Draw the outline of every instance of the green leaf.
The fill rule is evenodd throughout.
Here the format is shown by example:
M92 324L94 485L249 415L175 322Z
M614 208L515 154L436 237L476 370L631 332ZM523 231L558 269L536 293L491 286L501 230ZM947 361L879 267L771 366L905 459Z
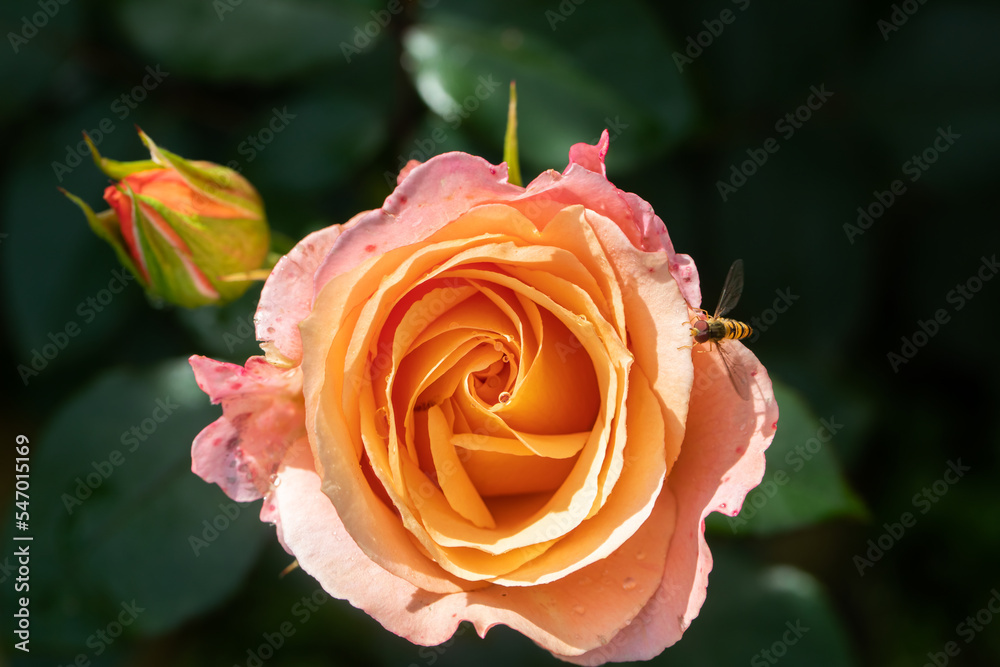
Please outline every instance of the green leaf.
M248 163L259 160L257 180L266 181L272 187L296 196L306 192L327 191L339 183L355 177L385 144L389 102L383 98L384 92L376 90L376 80L391 68L380 51L351 67L355 74L368 73L368 81L340 77L336 88L311 90L293 97L275 111L288 116L286 123L270 144L251 143ZM253 128L251 138L259 138L260 129L269 129L271 118L263 118L260 127ZM253 146L262 147L258 153Z
M578 6L569 18L551 27L544 12L535 3L441 3L404 36L404 45L414 84L426 104L455 128L465 126L491 141L499 150L507 115L506 90L510 80L517 80L519 103L519 145L522 159L538 170L565 165L568 148L578 142L596 143L603 129L608 129L614 145L608 156L611 164L630 167L660 158L665 151L693 128L695 104L670 59L670 39L659 31L654 20L639 20L649 9L628 0L622 3ZM618 58L664 64L654 69L623 70L608 58L604 45L614 43ZM510 17L519 15L518 9L538 20L513 24Z
M197 432L216 418L219 411L197 387L187 361L175 360L143 373L112 369L57 411L45 432L31 442L32 619L32 639L47 650L81 650L90 634L116 618L125 603L142 609L128 625L128 634L160 635L221 602L236 589L253 563L262 543L274 534L257 520L258 504L237 504L226 498L216 486L205 483L191 472L190 445ZM4 587L4 595L12 595L11 587Z
M801 396L793 389L774 381L774 392L780 411L777 433L766 454L767 466L762 483L748 494L739 515L730 518L714 513L707 518L708 526L717 531L738 534L768 534L809 525L836 516L866 517L867 511L844 477L834 451L836 435L843 429L850 428L850 424L839 422L837 414L818 419Z
M370 12L384 10L386 5L375 0L356 0L337 4L300 0L273 2L266 0L178 0L167 4L156 0L128 0L117 9L124 36L132 41L167 72L216 79L241 79L260 82L271 82L313 67L348 66L348 57L366 49L389 35Z
M680 641L647 665L684 665L688 667L713 667L719 665L772 665L785 658L781 665L821 665L825 667L847 667L857 664L848 649L848 642L823 589L813 577L791 566L762 567L751 562L744 553L735 549L713 546L713 566L704 607Z

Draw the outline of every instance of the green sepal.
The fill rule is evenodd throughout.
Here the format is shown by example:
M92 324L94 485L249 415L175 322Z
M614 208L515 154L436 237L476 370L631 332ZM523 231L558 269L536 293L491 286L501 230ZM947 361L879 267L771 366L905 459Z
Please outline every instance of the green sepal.
M203 161L190 161L157 146L149 136L139 130L140 138L150 151L154 167L166 168L176 170L191 188L207 197L244 211L248 217L264 217L263 205L259 195L250 183L237 172L230 168Z
M121 180L130 175L139 172L160 168L153 160L121 162L102 157L98 151L96 146L92 141L88 135L84 133L84 139L90 150L93 159L97 167L103 172L111 178L115 180Z
M119 261L137 280L144 288L148 289L149 285L131 257L126 247L120 231L120 224L112 208L99 214L95 213L91 207L78 197L61 188L58 189L83 211L93 232L100 238L107 242L113 249Z
M510 87L508 113L504 144L504 160L508 166L508 182L514 185L521 186L522 182L519 160L517 133L517 102L515 81L511 80Z

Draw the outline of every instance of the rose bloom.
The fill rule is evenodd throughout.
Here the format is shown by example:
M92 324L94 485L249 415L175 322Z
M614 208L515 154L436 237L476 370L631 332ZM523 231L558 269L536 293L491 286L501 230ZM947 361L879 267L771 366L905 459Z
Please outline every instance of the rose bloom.
M507 168L461 152L407 165L382 207L309 235L277 264L263 288L255 321L264 356L250 358L244 367L196 356L190 359L200 386L224 411L193 443L193 470L239 502L264 497L261 519L276 525L280 542L329 593L362 609L389 630L419 645L440 645L468 620L481 636L498 623L514 628L563 660L583 664L649 659L678 640L701 609L712 560L704 538L704 517L713 510L736 515L746 494L763 478L764 454L776 428L777 410L767 372L740 342L723 342L751 376L751 400L738 397L716 351L692 352L689 321L700 302L698 274L690 257L675 253L664 225L645 201L612 185L605 176L606 131L597 145L576 144L565 172L546 171L525 188L507 183Z

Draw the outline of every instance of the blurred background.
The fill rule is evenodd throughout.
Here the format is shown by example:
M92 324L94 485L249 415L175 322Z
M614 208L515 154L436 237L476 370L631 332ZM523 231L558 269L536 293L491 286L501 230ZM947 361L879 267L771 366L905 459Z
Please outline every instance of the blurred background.
M293 239L381 204L404 161L461 149L500 163L509 80L518 81L521 159L525 182L546 168L564 169L569 146L611 132L608 178L647 200L665 221L677 250L695 257L710 310L731 261L744 258L747 286L733 315L757 327L750 345L774 377L781 415L765 478L736 519L713 514L707 528L715 562L706 605L681 642L653 662L664 665L1000 665L1000 524L997 519L998 429L988 416L998 401L994 311L1000 295L995 182L1000 150L1000 7L994 2L770 2L727 0L674 6L643 0L382 1L232 0L20 0L0 6L5 44L0 49L0 287L3 381L0 574L3 623L0 661L18 665L559 665L521 635L498 626L482 641L465 625L447 646L413 647L344 602L330 599L300 570L278 577L290 561L253 503L237 505L190 473L189 442L219 411L196 389L185 359L194 352L241 363L257 350L249 324L260 287L223 309L152 308L135 282L121 284L114 255L57 187L78 195L99 211L106 181L79 143L87 130L103 155L120 160L146 159L135 125L172 152L237 168L260 190L273 228ZM17 435L30 439L31 653L15 651L14 460Z

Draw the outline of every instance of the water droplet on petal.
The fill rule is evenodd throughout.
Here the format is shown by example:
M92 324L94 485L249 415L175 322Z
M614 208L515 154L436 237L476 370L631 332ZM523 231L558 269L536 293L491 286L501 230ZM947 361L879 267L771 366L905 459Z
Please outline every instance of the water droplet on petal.
M388 438L389 434L388 411L386 407L380 407L375 414L375 425L377 434L383 438Z
M622 586L624 590L630 590L634 589L637 585L636 581L632 577L628 577L623 582Z
M509 362L509 358L507 354L503 354L502 357L502 359L503 363L507 363Z
M277 473L270 475L269 480L270 484L275 487L280 485L280 479Z
M502 352L503 348L503 344L499 341L495 341L494 344L494 349L499 352Z
M511 397L510 392L504 391L498 395L498 401L505 404L510 401Z
M573 609L576 614L582 615L586 613L586 609L583 605L577 604L579 605L575 605Z

